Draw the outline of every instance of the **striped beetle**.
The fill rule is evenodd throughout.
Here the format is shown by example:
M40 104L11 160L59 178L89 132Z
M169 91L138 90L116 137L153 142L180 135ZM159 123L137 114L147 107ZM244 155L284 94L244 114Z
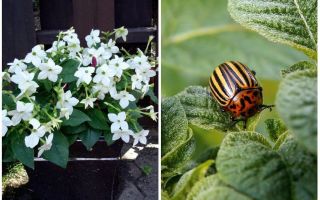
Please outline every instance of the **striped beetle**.
M249 117L253 116L257 113L267 108L271 109L275 105L264 105L263 103L262 88L255 77L255 72L250 70L248 67L241 63L236 61L229 61L219 65L219 66L215 68L209 79L209 83L211 94L214 98L221 106L223 111L227 111L231 113L232 119L236 124L239 121L244 121L244 128L246 128L246 122Z

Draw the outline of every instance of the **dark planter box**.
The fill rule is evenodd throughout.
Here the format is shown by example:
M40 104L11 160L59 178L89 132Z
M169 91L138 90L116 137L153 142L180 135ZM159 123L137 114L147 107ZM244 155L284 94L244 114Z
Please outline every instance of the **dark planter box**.
M35 159L35 170L27 168L26 170L29 177L29 181L26 187L31 193L32 199L51 200L86 200L90 199L105 200L114 199L115 194L113 192L117 187L118 180L117 169L120 162L120 154L123 143L119 141L108 147L104 140L100 140L94 146L92 151L87 151L81 141L76 141L70 148L70 159L66 169L62 168L42 159Z

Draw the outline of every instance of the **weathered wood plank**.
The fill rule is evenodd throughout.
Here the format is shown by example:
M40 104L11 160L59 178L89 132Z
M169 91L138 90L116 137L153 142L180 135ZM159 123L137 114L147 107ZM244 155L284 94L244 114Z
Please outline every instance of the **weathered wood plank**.
M2 14L3 21L2 28L3 45L2 46L2 66L4 67L9 62L13 61L14 58L18 58L20 59L24 58L27 53L31 51L31 49L36 43L33 12L32 4L32 0L4 0L2 3L3 8L2 9L3 13Z

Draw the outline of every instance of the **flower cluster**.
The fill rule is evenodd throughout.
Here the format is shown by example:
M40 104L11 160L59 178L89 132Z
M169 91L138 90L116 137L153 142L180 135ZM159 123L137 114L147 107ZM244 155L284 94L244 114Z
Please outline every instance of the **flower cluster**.
M146 137L149 131L142 129L137 120L144 115L151 117L153 120L157 120L156 114L152 105L145 108L138 108L137 101L152 92L151 78L156 76L155 66L156 62L149 50L151 38L145 51L137 50L136 54L132 54L116 46L116 39L121 38L125 41L128 30L122 27L111 32L102 32L93 29L85 39L87 47L81 47L79 38L72 28L67 31L59 33L51 48L45 50L43 45L37 45L22 60L14 59L13 63L8 63L9 68L3 72L3 89L2 134L5 143L11 144L13 140L21 139L27 148L33 149L39 145L38 152L39 157L46 151L50 150L55 140L55 135L58 130L68 137L68 133L63 132L65 127L71 127L75 129L80 126L99 131L103 134L112 134L112 140L121 139L125 142L129 142L132 137L135 145L139 142L146 145ZM90 122L103 120L102 126ZM95 113L91 116L87 113ZM152 56L147 56L148 52Z

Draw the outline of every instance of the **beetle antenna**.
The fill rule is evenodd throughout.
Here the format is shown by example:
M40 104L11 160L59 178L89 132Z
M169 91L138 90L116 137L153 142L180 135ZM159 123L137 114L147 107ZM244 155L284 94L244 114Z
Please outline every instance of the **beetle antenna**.
M271 112L273 107L275 107L275 105L261 105L261 111L265 109L269 109L270 113Z

